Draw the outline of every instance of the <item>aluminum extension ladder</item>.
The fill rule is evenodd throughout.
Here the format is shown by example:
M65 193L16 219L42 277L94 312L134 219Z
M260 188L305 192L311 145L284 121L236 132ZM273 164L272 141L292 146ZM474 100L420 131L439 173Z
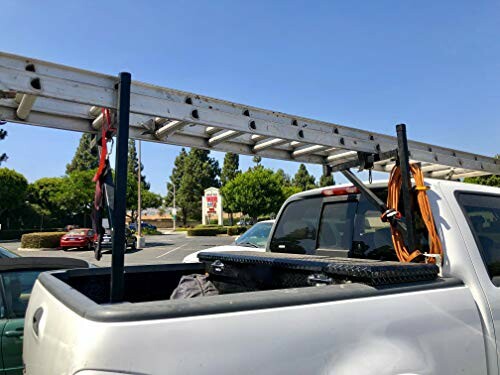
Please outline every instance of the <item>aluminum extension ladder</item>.
M397 148L397 138L390 136L325 122L253 107L176 90L133 81L131 85L130 110L130 138L249 155L257 154L263 157L334 166L356 158L356 152L379 153ZM0 52L0 120L84 132L95 132L102 124L101 107L116 111L117 105L116 85L118 81L116 77ZM454 179L500 173L500 161L492 158L424 143L408 141L411 161L421 162L425 177ZM389 172L394 164L390 159L374 163L374 170Z

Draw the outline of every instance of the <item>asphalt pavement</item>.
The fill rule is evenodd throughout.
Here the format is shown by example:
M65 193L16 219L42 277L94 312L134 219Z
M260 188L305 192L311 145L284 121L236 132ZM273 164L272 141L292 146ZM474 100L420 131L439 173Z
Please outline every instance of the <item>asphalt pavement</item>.
M125 265L157 264L182 262L183 258L193 252L213 247L231 244L235 238L231 236L203 237L187 237L184 232L174 232L166 234L151 236L146 236L146 244L145 248L134 251L128 251L125 255ZM111 265L111 251L105 251L101 260L96 262L93 251L77 249L72 249L67 251L59 250L33 250L25 251L19 250L21 242L7 241L5 242L0 242L1 246L22 256L63 256L83 259L97 266L105 267Z

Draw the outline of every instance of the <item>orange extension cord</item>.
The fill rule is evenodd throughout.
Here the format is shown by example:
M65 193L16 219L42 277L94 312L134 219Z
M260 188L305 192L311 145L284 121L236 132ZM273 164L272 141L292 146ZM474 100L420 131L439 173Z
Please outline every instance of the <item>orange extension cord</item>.
M430 254L442 254L442 245L436 230L429 201L426 191L428 188L424 183L424 178L421 168L416 164L411 164L410 169L415 181L417 195L417 199L421 216L428 231L430 240ZM388 209L393 209L397 211L402 183L402 178L401 171L399 166L395 166L392 170L389 178L387 204ZM391 225L391 234L397 257L402 262L410 262L418 256L422 254L419 250L415 250L410 254L404 244L404 238L402 234L396 227ZM428 258L429 263L435 263L435 258Z

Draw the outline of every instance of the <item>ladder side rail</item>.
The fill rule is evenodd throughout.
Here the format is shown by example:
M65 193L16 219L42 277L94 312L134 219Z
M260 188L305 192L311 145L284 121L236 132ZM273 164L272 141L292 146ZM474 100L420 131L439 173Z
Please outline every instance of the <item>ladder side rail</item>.
M283 125L279 126L264 122L259 124L253 122L254 129L248 130L267 137L284 138L290 141L300 139L301 143L360 151L376 153L378 151L373 149L368 142L361 144L356 140L332 135L326 139L321 132L317 132L309 129L301 129L296 132L296 127ZM423 151L410 148L410 153L413 159L423 162L437 163L453 167L500 174L500 165L495 159L454 151L456 156L442 155L437 152L438 147L434 146L433 151ZM243 116L230 116L225 113L207 110L203 116L207 118L202 122L198 110L191 110L190 106L180 103L175 103L182 108L177 111L167 109L172 117L184 120L189 116L193 116L193 111L198 118L190 117L186 120L199 124L214 125L231 130L239 130L247 124L248 120ZM57 101L53 99L45 101L54 104L50 110L58 108L65 108L59 111L61 115L68 113L74 113L74 108L79 109L78 115L82 117L86 116L81 106L75 103L59 100L59 104L64 103L64 107L62 105L56 106ZM42 97L35 102L34 108L40 108ZM296 133L295 137L285 135L289 129ZM389 150L392 144L382 146L383 151ZM8 100L9 105L14 106L14 100ZM12 122L20 120L11 118ZM143 119L149 118L146 114ZM301 133L303 138L298 137ZM44 87L48 86L44 82ZM161 102L156 104L161 106ZM467 155L471 157L466 159ZM71 105L72 109L68 109Z
M131 112L148 115L152 117L160 117L218 127L228 130L245 131L268 137L278 137L330 147L353 148L360 151L371 152L377 152L377 145L371 142L338 135L327 129L330 140L326 140L321 130L312 129L254 119L246 115L224 112L212 109L197 109L191 104L138 94L131 90ZM115 81L109 81L107 87L91 85L49 76L44 76L39 73L28 71L17 71L13 74L0 67L1 82L9 89L21 93L57 99L89 105L116 109L116 99L113 94ZM39 89L33 85L34 79L43 82L43 88Z
M451 156L446 154L441 154L436 151L442 149L435 146L428 152L429 146L422 143L412 142L419 145L419 149L417 150L410 148L410 153L415 160L436 163L442 162L444 169L449 166L465 170L484 171L484 174L493 173L500 173L500 163L494 159L485 157L478 157L477 155L449 149L445 149L449 155L454 152L455 156ZM43 97L38 97L33 107L33 111L41 111L49 113L54 113L61 116L67 116L85 118L89 120L93 118L88 112L88 107L87 105ZM146 115L131 114L131 125L135 126L139 126L150 117ZM18 105L14 99L6 99L1 101L2 106L8 106L14 108ZM12 115L3 117L7 120L15 122L19 120ZM87 128L81 128L80 131L87 131ZM252 154L252 152L246 151L245 154ZM377 170L386 171L386 169L382 169L376 168ZM409 147L413 143L409 141ZM463 155L469 158L462 158ZM215 147L206 147L210 149ZM388 145L383 148L388 148Z
M193 106L236 114L241 114L247 111L252 114L248 115L256 119L286 124L291 124L295 122L297 127L308 127L313 129L330 131L347 136L359 137L359 130L340 125L282 113L210 97L135 81L131 87L131 93L136 94L170 100L176 102L191 102ZM101 87L111 91L116 81L116 77L112 76L53 63L0 52L0 67L17 70L18 74L26 72L26 66L33 65L37 74L49 77L66 80L76 83ZM364 132L366 140L370 140L370 134L377 133ZM113 108L109 105L102 105L108 108ZM377 134L382 137L385 135Z
M186 147L192 147L223 152L229 152L248 155L255 155L251 144L246 144L234 142L224 142L211 147L208 146L205 138L190 135L182 133L176 133L161 141L148 134L144 134L144 129L136 126L130 126L130 138L152 142L167 144ZM96 132L91 128L89 120L83 118L52 115L42 112L32 111L29 118L29 124L56 129L92 133ZM270 148L259 151L259 155L266 158L315 164L324 164L324 157L315 155L308 155L292 158L288 150ZM0 118L12 123L25 123L16 118L15 108L6 107L0 106Z
M344 137L334 134L326 134L322 131L303 128L299 129L292 125L279 124L258 120L251 120L246 116L208 109L193 109L192 105L131 93L131 112L148 115L152 117L160 117L218 127L228 130L243 131L268 137L284 138L289 140L320 145L328 147L353 148L360 151L371 152L377 152L377 146L371 142ZM2 77L2 83L12 90L27 94L48 97L95 106L116 109L116 100L111 89L83 84L76 85L64 80L50 77L43 77L32 72L19 72L19 75L9 76L10 80L3 80L2 68L0 68L0 77ZM32 85L36 78L43 82L43 89L38 89Z

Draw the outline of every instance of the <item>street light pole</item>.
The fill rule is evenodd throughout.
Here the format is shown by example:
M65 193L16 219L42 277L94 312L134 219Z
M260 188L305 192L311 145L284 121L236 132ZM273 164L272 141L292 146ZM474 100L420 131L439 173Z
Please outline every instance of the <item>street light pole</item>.
M173 228L175 232L176 226L176 218L177 214L176 203L176 191L175 184L173 184L173 207L174 205L173 212Z
M173 221L173 229L175 232L176 226L176 218L177 214L176 203L176 188L174 183L172 183L173 189L173 208L171 213ZM167 184L167 190L171 190L168 187L168 181Z
M141 201L141 140L138 140L138 170L137 174L138 186L138 209L137 226L137 230L138 236L140 239L142 232L142 224L141 226L142 219L141 210L142 212Z

